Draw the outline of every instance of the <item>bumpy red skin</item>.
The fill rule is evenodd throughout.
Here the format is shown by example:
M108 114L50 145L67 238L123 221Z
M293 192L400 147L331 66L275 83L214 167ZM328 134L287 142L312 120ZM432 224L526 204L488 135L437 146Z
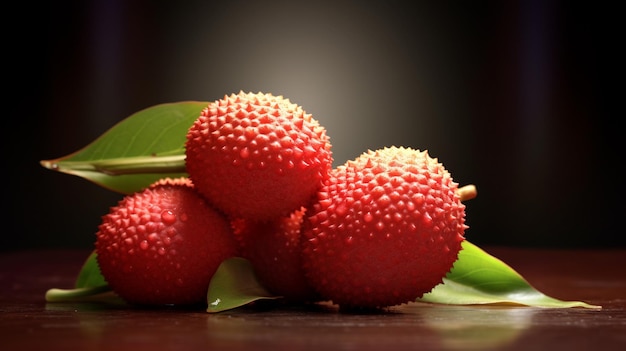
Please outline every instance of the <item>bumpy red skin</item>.
M121 297L130 303L148 305L188 305L205 303L209 282L220 263L227 258L238 255L237 244L226 216L212 208L194 189L188 180L180 179L172 180L166 179L157 182L144 191L126 196L103 217L97 233L95 247L101 272L113 290Z
M319 193L319 198L310 211L310 228L303 231L303 266L311 285L326 299L347 308L377 309L413 301L439 284L457 259L465 229L465 208L456 193L457 185L443 166L425 152L409 149L392 147L365 153L356 159L333 170L329 179Z
M255 222L241 219L232 221L235 236L240 245L240 255L251 262L255 270L256 275L263 286L275 295L281 296L289 303L306 303L318 300L318 296L308 283L302 268L301 241L301 232L302 224L305 219L305 207L295 211L289 216L265 222Z
M232 217L263 221L285 216L311 201L332 167L331 145L325 129L299 106L282 97L269 94L240 92L209 104L190 128L187 135L186 150L186 160L187 170L198 191L217 207Z

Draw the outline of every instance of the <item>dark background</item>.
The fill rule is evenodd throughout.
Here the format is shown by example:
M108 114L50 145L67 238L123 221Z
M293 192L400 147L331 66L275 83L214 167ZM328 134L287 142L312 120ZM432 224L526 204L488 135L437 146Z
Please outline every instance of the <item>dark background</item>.
M332 140L335 166L367 150L393 145L425 149L444 164L459 184L476 184L480 195L467 204L468 239L476 244L566 248L624 246L621 132L622 100L622 60L617 57L624 40L618 31L617 8L599 3L556 1L434 1L430 2L380 1L143 1L44 1L5 13L4 27L5 111L3 127L5 193L3 211L9 211L0 241L1 251L46 247L92 247L100 217L122 197L75 176L52 172L38 165L40 160L60 157L82 148L119 121L140 110L159 103L192 100L211 101L241 90L281 94L302 106L325 126Z

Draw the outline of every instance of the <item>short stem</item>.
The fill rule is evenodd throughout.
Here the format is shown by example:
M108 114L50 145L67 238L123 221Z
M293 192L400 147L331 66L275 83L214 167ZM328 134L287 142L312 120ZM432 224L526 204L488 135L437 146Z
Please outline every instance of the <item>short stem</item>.
M74 301L82 299L107 292L112 291L109 285L102 285L100 286L83 288L69 289L50 289L46 292L45 296L46 302L59 302Z
M460 198L460 201L465 201L473 199L477 196L477 190L475 186L470 184L471 185L467 185L460 188L458 188L457 192Z

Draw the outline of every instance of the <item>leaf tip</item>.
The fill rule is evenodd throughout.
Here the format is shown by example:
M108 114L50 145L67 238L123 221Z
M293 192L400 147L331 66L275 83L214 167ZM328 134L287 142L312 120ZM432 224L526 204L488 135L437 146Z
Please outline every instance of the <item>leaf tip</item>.
M54 160L41 160L40 163L40 165L47 169L53 170L56 171L59 169L58 163Z
M572 307L580 307L584 308L591 309L599 310L603 308L601 305L597 305L591 304L584 302L581 301L575 306Z

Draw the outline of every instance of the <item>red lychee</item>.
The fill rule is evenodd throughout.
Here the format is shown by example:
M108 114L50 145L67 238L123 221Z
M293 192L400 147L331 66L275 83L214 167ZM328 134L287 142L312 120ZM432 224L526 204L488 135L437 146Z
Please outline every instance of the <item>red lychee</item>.
M288 216L275 219L271 221L258 222L242 219L232 221L234 233L240 245L240 253L242 257L248 259L252 264L259 280L264 287L274 294L281 296L289 302L313 302L318 298L306 279L302 268L301 241L301 231L306 209L302 207Z
M310 283L323 297L343 307L373 309L386 307L414 301L440 283L458 257L465 230L465 208L456 192L458 187L441 163L424 152L408 148L390 147L374 151L369 151L333 170L309 213L310 227L303 232L303 266Z
M190 128L187 135L186 150L186 163L187 171L198 191L217 207L232 217L256 220L268 220L288 215L311 200L332 167L331 145L325 129L299 106L280 96L262 93L245 93L241 92L210 103Z
M183 305L205 303L209 282L220 263L227 258L237 255L237 244L228 221L224 215L213 208L195 191L188 178L176 179L165 179L158 181L143 191L126 196L103 217L97 233L95 245L98 263L102 274L115 293L130 303L153 305Z

